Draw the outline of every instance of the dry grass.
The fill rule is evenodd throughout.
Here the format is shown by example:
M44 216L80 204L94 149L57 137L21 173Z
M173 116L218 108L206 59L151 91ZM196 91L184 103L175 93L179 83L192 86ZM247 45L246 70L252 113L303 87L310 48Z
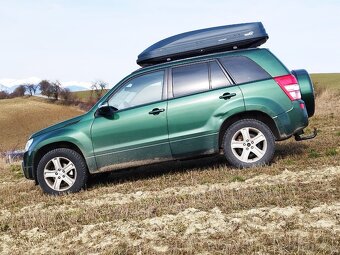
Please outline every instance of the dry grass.
M316 89L325 88L340 90L339 89L340 83L339 85L340 77L340 73L318 73L314 74L311 74L311 77L315 85Z
M76 108L48 103L45 100L36 98L15 98L11 99L0 100L0 150L4 151L16 149L23 149L28 138L32 133L56 123L81 114L84 112Z
M316 127L320 130L317 139L297 143L292 139L278 143L274 161L270 166L241 170L232 169L221 156L185 162L174 162L132 169L127 171L95 176L90 180L88 189L84 192L58 197L45 196L31 181L24 180L17 165L9 166L0 161L0 253L5 254L80 254L84 253L99 254L222 254L340 254L340 247L340 139L339 90L324 87L318 95L316 115L311 119L310 128Z

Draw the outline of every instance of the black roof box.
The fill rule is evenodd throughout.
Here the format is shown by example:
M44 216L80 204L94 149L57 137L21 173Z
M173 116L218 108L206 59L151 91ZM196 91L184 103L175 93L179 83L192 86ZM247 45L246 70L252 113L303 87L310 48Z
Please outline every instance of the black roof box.
M174 60L217 52L248 48L258 47L267 41L268 36L261 22L256 22L252 23L246 23L215 27L192 31L176 35L162 40L152 45L143 51L138 57L137 64L143 67Z

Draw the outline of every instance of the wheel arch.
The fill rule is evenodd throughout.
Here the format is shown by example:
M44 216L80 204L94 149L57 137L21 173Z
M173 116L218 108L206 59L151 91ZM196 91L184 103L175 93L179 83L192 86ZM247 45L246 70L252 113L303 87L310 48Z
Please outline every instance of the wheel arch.
M273 119L268 115L267 114L260 111L248 111L239 113L236 114L231 116L225 120L224 121L221 126L219 132L219 148L222 148L223 137L226 130L234 123L239 120L244 119L254 119L262 122L268 126L276 139L279 140L280 137L278 129Z
M61 148L65 148L73 150L77 152L84 160L86 163L86 160L83 153L78 146L71 142L62 141L60 142L56 142L45 145L40 148L39 149L35 154L33 160L33 164L34 178L36 183L38 184L37 175L37 173L38 165L42 157L48 152L54 149Z

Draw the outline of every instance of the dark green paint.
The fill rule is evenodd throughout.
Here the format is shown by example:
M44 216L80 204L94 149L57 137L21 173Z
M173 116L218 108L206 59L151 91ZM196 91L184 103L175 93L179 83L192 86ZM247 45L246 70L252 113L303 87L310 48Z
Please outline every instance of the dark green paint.
M70 143L78 147L85 159L91 173L116 169L185 157L206 154L216 153L220 150L219 139L219 132L224 122L235 115L256 111L264 114L273 119L279 135L278 139L284 139L301 130L308 125L308 118L306 110L300 108L301 101L291 102L273 79L235 85L172 99L170 85L166 81L168 97L161 101L115 112L112 117L96 116L96 112L99 106L107 100L126 80L145 73L160 70L167 70L171 67L215 59L226 56L245 56L253 60L273 77L285 75L289 73L288 69L267 49L249 49L223 53L206 55L157 65L140 69L126 77L112 89L86 114L50 127L31 135L34 141L24 156L23 169L27 178L34 179L36 175L33 168L33 163L38 151L51 144ZM155 108L160 108L165 110L156 116L148 113ZM219 97L228 92L237 94L229 99L223 99Z

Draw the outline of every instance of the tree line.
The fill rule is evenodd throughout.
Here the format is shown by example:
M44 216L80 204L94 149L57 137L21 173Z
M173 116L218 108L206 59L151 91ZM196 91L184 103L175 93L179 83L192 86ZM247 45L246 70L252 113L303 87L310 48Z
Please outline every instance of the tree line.
M74 100L73 96L69 88L63 88L58 80L51 82L47 80L43 80L38 84L31 84L27 83L27 84L20 85L11 93L4 91L0 91L0 99L4 99L18 97L22 97L26 95L24 94L28 94L31 96L35 95L38 89L40 89L41 94L49 98L57 100L61 99L66 101L70 101ZM91 89L91 97L96 101L100 99L108 85L106 82L100 80L92 82Z

